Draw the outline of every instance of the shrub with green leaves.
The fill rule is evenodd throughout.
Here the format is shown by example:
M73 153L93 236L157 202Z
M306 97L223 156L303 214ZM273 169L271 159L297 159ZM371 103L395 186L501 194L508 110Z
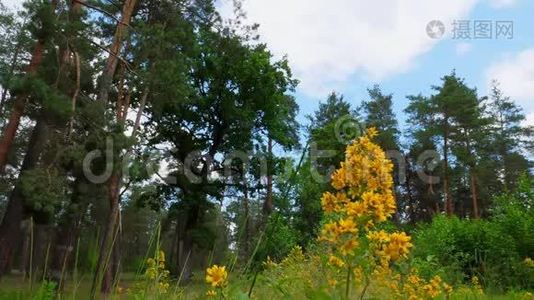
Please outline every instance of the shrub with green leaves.
M516 191L502 195L496 198L492 217L486 220L462 220L456 217L437 216L430 224L419 227L414 233L414 263L422 274L434 274L437 269L446 280L455 283L467 282L476 275L487 288L499 290L521 289L534 289L534 272L524 263L525 259L534 257L534 216L532 182L525 176L520 179L520 183Z

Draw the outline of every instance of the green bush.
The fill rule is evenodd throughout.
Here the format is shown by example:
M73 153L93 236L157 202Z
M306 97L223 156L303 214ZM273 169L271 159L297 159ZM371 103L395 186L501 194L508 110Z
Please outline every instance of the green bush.
M523 289L534 289L534 269L524 264L525 258L534 256L534 217L532 203L533 198L531 182L526 177L521 180L518 189L514 192L497 197L492 217L486 220L462 220L456 217L436 216L430 224L423 225L416 229L413 235L414 239L413 264L424 277L437 272L448 281L454 283L467 283L473 276L477 276L486 288L498 290Z

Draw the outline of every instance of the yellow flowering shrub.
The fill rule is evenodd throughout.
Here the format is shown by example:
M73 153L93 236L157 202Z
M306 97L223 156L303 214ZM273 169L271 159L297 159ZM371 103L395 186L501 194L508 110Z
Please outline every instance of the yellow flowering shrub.
M367 293L373 293L383 297L405 299L417 299L434 298L451 289L437 276L428 282L413 274L403 277L392 268L394 264L406 258L412 246L410 237L404 232L388 232L378 229L379 224L388 220L396 211L392 177L393 165L381 148L372 141L377 134L377 130L370 128L366 134L347 147L345 160L332 176L332 186L336 192L327 192L322 196L321 203L327 222L322 227L319 239L328 246L328 263L339 275L335 278L329 278L327 283L331 286L340 285L340 281L344 281L346 297L350 296L354 284L362 297ZM344 272L348 276L341 276Z

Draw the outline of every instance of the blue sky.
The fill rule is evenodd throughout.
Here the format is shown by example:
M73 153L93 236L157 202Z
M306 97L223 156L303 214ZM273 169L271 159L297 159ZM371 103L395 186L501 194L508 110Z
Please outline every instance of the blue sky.
M431 93L430 86L440 84L440 78L454 69L459 76L464 77L470 86L477 87L481 96L487 94L490 79L500 80L503 91L523 107L529 118L528 123L534 124L534 17L534 1L521 0L376 0L371 2L364 0L245 0L244 9L247 13L249 21L259 23L262 39L278 57L287 54L296 76L301 82L296 94L301 109L300 120L304 120L304 116L313 112L331 90L340 93L356 107L366 96L366 89L376 83L380 84L384 92L394 94L394 108L403 126L405 118L403 111L407 104L406 95ZM493 25L493 38L485 40L477 39L455 39L452 35L454 20L470 20L472 28L475 20L490 20ZM495 38L495 21L513 21L513 38L509 40ZM445 26L445 35L439 39L429 38L425 30L427 23L433 20L441 20ZM223 15L230 15L231 0L223 1L221 7Z

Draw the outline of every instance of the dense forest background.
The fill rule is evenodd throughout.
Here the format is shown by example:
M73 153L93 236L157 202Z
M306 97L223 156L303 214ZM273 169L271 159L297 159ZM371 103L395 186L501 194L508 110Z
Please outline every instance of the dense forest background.
M517 265L534 252L532 163L534 128L526 125L523 110L501 91L496 81L487 96L468 84L454 70L443 76L431 94L408 95L407 126L400 126L392 107L394 97L378 85L369 87L366 99L346 99L339 93L326 94L318 109L304 124L297 122L299 108L293 95L299 79L294 78L286 59L277 60L257 34L257 25L250 24L237 1L233 19L223 20L211 0L34 0L25 2L23 11L15 13L0 5L0 126L1 130L0 159L0 277L37 273L60 284L75 268L92 276L93 290L110 291L120 274L136 272L156 244L165 251L170 274L187 282L214 262L231 262L244 273L259 270L266 259L281 260L297 245L306 251L313 249L324 218L320 199L330 188L330 175L344 159L346 146L370 127L378 129L377 143L394 163L394 190L398 210L391 223L413 233L417 246L414 253L423 272L440 269L449 280L466 281L471 273L480 274L485 283L499 289L532 288L534 281Z

